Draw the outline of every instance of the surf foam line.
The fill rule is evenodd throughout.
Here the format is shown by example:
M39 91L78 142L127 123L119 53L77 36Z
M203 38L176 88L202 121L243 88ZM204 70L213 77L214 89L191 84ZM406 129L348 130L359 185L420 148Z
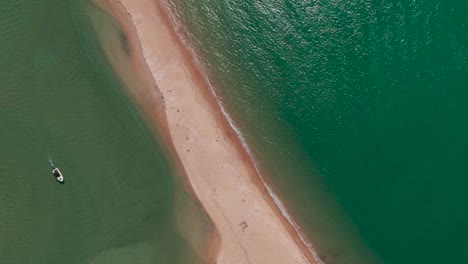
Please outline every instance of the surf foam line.
M284 204L269 185L267 183L260 172L257 162L249 146L245 137L227 111L216 91L206 74L202 75L209 87L210 91L214 97L217 104L223 115L228 122L230 127L234 130L237 136L240 140L243 147L252 161L255 170L261 181L267 190L270 197L271 197L282 214L293 227L296 233L304 245L306 246L313 257L314 261L318 264L325 264L325 262L321 260L318 254L311 243L306 240L298 224L293 219L287 210ZM175 32L184 46L191 54L197 65L201 67L203 73L206 73L206 67L199 59L194 50L189 39L181 32L188 32L181 24L179 15L174 10L176 8L172 1L168 0L164 6Z
M248 154L253 163L255 170L268 192L268 193L275 203L280 210L282 214L288 221L292 225L302 242L308 249L312 255L315 261L319 264L325 264L320 258L318 254L313 247L311 243L306 240L302 233L298 224L294 221L292 217L287 210L283 203L273 190L267 183L264 179L263 175L260 172L258 167L257 162L246 141L245 138L240 130L236 125L234 121L227 112L225 108L216 93L214 89L208 81L210 89L213 95L225 118L227 119L230 126L235 132L239 138L245 150Z

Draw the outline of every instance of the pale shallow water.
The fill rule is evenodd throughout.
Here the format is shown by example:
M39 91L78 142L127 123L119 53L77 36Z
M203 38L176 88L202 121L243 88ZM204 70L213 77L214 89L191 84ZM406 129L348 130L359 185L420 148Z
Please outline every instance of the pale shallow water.
M0 2L0 141L0 264L47 263L198 263L202 261L196 254L195 249L201 238L190 237L204 230L200 225L188 226L183 216L199 216L198 208L182 189L177 175L166 154L165 149L127 96L120 81L104 58L90 21L89 13L91 6L85 1L41 0L21 0ZM51 174L51 161L60 168L65 178L65 185L59 185ZM101 12L102 24L111 18Z

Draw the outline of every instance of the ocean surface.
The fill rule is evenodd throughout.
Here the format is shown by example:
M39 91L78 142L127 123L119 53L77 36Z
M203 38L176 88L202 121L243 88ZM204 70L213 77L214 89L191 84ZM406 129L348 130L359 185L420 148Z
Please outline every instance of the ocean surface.
M468 263L468 0L441 1L356 1L273 0L269 1L237 0L174 0L173 4L220 98L233 117L263 174L283 200L326 263L382 263L397 264Z
M196 219L204 219L194 202L181 189L180 179L170 162L163 145L128 98L119 79L105 59L90 19L100 17L101 23L111 24L109 16L86 1L47 0L0 1L0 264L45 264L66 263L121 264L136 263L144 264L165 263L199 263L204 259L198 257L200 238L196 235L202 228ZM58 166L64 175L65 185L57 183L51 173L51 164ZM190 226L184 216L192 221Z

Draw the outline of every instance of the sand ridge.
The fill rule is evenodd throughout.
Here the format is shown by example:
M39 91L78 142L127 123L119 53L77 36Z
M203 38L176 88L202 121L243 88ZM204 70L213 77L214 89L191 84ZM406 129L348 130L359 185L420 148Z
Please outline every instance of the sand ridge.
M227 127L222 115L213 103L214 98L209 96L200 76L194 74L193 64L179 42L173 28L169 25L164 0L108 0L109 5L114 5L114 15L121 9L123 15L130 17L137 40L141 46L142 57L155 83L144 91L131 92L147 113L154 121L154 125L159 128L164 120L163 134L171 144L186 175L194 193L216 226L221 244L212 249L218 253L213 262L230 264L235 263L314 263L312 254L294 233L291 226L285 223L271 199L260 184L252 163L240 149L235 133ZM147 100L151 96L158 100Z

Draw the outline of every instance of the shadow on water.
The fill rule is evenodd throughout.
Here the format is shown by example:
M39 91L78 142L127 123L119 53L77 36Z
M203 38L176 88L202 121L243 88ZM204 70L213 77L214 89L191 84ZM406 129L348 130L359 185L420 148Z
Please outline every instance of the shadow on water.
M131 52L128 41L126 34L122 31L120 31L120 42L122 47L124 51L127 56L131 56Z

